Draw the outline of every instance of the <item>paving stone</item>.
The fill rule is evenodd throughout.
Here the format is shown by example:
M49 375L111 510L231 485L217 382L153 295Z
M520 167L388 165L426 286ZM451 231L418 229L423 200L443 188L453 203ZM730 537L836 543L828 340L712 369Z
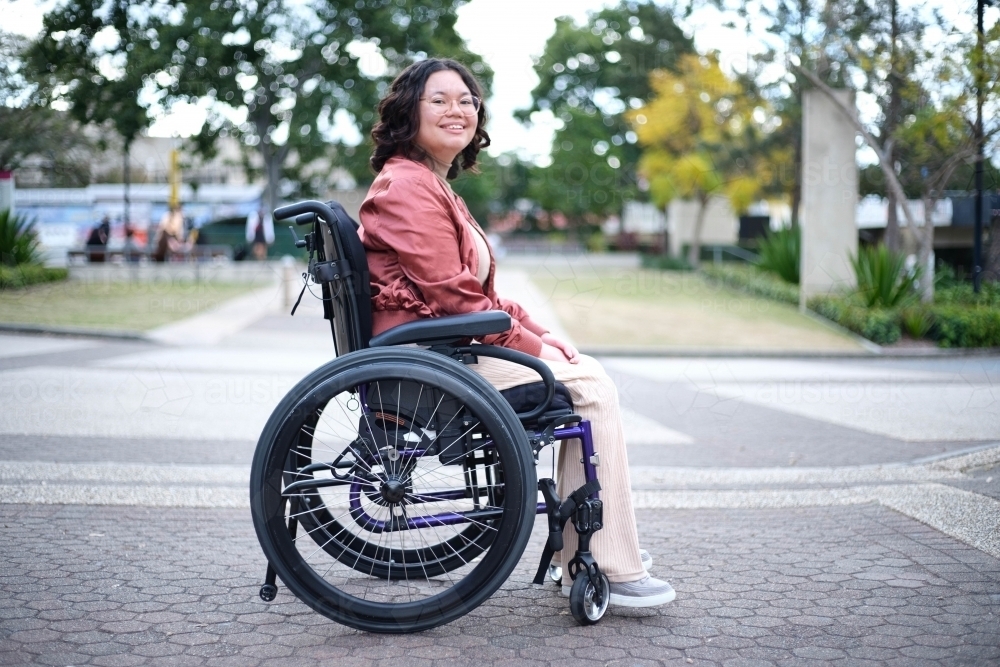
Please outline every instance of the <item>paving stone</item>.
M654 610L612 610L597 626L576 627L556 586L537 588L529 584L545 530L539 521L527 554L505 587L476 611L444 627L412 636L370 635L336 625L302 605L282 587L278 602L267 606L254 598L264 567L248 515L232 510L163 510L153 514L137 508L0 506L0 523L9 524L0 553L6 572L27 587L45 592L32 607L18 605L18 614L0 602L0 654L6 662L48 664L73 654L95 664L244 665L321 664L335 654L343 665L398 664L402 655L416 664L538 664L703 664L707 665L808 664L988 664L999 659L995 638L1000 635L999 601L991 596L1000 584L1000 568L994 558L949 538L927 540L934 533L907 518L875 506L816 508L791 512L764 510L638 510L637 517L642 543L657 559L656 574L671 581L679 595L673 604ZM87 585L96 562L119 564L97 588ZM96 549L83 538L95 531L110 537ZM180 589L180 593L153 593L166 585ZM917 582L915 586L891 586L892 581ZM205 525L213 526L211 538L202 533Z

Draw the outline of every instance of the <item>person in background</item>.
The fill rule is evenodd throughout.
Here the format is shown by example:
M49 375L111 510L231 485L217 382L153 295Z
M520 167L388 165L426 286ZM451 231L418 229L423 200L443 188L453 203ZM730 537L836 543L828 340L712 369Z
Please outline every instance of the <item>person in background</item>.
M187 248L185 241L185 229L184 220L180 205L172 205L161 219L158 228L152 256L153 261L160 262L166 261L174 255L183 253Z
M110 221L109 216L105 214L99 224L90 230L86 243L86 247L87 257L90 262L104 262L106 258L106 250L110 234Z
M252 244L252 252L255 260L266 260L268 246L274 242L274 230L272 217L262 208L251 212L247 217L246 232L246 241Z

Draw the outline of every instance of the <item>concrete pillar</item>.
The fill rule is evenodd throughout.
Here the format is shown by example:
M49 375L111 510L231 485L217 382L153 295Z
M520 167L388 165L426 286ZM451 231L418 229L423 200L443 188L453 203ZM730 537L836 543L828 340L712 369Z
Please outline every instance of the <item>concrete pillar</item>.
M836 292L857 285L849 257L857 254L858 238L855 216L858 197L858 176L856 162L856 130L842 111L820 90L805 91L803 103L803 145L801 221L800 307L804 307L808 299L816 295ZM851 109L855 108L854 93L850 91L838 90L835 95Z

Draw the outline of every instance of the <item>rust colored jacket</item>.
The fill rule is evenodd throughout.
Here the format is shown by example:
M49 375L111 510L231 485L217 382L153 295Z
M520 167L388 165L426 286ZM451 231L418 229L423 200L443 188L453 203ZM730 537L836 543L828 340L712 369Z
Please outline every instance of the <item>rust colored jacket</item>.
M484 286L476 278L479 259L469 222L481 231L462 199L451 191L429 168L421 163L397 156L387 161L373 183L360 209L360 238L366 250L372 288L373 336L391 328L417 319L491 310L503 310L512 317L512 329L502 333L483 337L481 342L515 349L538 357L542 348L540 336L548 330L532 320L526 311L515 302L498 297L494 289L495 263L490 251L490 270Z

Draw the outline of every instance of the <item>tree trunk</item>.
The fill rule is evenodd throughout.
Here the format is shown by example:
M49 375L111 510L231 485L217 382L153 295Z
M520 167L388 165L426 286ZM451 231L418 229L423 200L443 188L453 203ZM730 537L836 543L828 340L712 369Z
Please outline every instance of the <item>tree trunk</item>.
M131 141L126 141L124 145L124 153L123 176L124 187L123 204L123 224L130 225L130 184L131 180L130 167L130 155Z
M888 111L886 115L885 130L885 137L888 141L886 148L886 155L888 163L895 169L895 151L892 143L896 129L901 103L901 90L902 82L897 70L896 44L898 37L897 0L890 0L891 25L890 70L889 74L890 96ZM901 241L897 206L898 202L895 193L892 189L888 189L888 212L886 230L884 240L886 246L891 252L898 253L901 248Z
M934 278L935 274L934 259L934 236L933 211L936 205L937 199L933 197L924 195L923 199L924 209L924 217L923 228L917 236L918 240L918 265L921 271L920 284L920 298L923 303L932 303L934 298Z
M706 195L698 198L699 205L696 217L688 252L688 262L692 267L697 268L700 262L701 238L705 215L709 199Z
M898 253L901 248L900 228L899 226L897 204L895 193L890 190L887 194L887 220L884 238L884 242L888 250L894 253Z
M1000 216L996 216L991 219L989 230L989 242L983 263L984 269L981 275L983 281L1000 282ZM986 210L992 210L988 205Z
M279 189L281 174L281 170L288 153L288 145L275 147L264 134L259 144L264 165L264 171L266 179L266 183L263 201L267 213L271 215L278 206L279 200Z
M801 176L802 168L802 158L801 119L799 130L793 133L793 179L791 197L791 215L790 224L793 229L797 228L799 224L799 210L801 205L802 185L802 180ZM801 86L796 93L801 110L802 103Z

